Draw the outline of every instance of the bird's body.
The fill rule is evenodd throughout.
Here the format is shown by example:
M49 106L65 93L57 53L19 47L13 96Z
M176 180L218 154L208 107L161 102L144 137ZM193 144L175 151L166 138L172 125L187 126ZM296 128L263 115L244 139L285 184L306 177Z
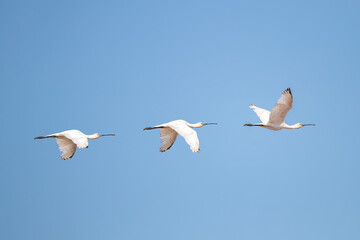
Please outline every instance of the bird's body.
M200 122L195 124L191 124L183 120L175 120L164 124L158 125L154 127L148 127L143 130L150 130L160 128L161 142L163 143L159 151L164 152L169 149L170 149L179 134L184 138L189 145L192 152L196 153L200 151L199 140L196 131L192 128L199 128L205 125L214 124L218 123L202 123Z
M72 158L76 151L77 146L79 149L84 148L88 148L88 139L96 139L102 136L115 136L115 134L100 134L96 133L91 135L87 135L78 130L68 130L62 132L48 135L44 136L35 137L34 139L55 138L59 147L59 148L62 153L61 158L64 160L71 158Z
M272 130L277 131L283 129L296 129L300 128L304 126L313 126L316 124L305 124L297 123L293 125L287 125L285 122L285 118L287 114L292 107L293 97L290 88L289 88L284 91L274 107L271 112L265 109L259 108L255 104L251 104L250 106L258 116L262 123L252 124L245 124L245 126L258 126Z

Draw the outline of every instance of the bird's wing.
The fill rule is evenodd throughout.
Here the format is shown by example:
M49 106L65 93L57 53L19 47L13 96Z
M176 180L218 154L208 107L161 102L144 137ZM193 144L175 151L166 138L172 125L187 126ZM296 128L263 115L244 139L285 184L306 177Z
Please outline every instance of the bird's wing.
M71 140L65 137L58 137L56 140L60 150L63 154L61 156L62 159L65 160L71 158L72 158L76 151L76 144Z
M60 134L68 139L70 139L73 143L77 144L76 145L79 149L83 148L87 148L88 146L88 140L86 136L84 134L77 130L70 130L68 131L63 132Z
M267 123L269 120L270 115L270 111L268 111L268 110L257 107L255 104L252 104L248 107L252 108L257 115L261 121L263 123Z
M283 123L286 116L289 111L292 107L293 98L292 95L290 88L287 88L282 94L282 95L277 102L275 106L272 110L270 114L269 123L272 124L279 124Z
M200 151L199 142L199 140L196 131L184 124L178 125L180 124L176 124L176 125L169 126L183 137L190 146L190 148L194 153Z
M177 137L178 133L172 129L168 127L164 128L162 128L160 129L160 133L162 145L160 148L161 153L162 152L166 152L165 151L171 148L175 141Z

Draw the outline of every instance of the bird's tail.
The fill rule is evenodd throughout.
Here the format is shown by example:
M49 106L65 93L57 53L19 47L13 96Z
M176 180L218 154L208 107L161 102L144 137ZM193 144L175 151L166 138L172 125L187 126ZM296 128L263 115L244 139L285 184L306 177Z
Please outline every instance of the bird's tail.
M142 130L152 130L153 129L164 128L161 126L157 127L147 127Z

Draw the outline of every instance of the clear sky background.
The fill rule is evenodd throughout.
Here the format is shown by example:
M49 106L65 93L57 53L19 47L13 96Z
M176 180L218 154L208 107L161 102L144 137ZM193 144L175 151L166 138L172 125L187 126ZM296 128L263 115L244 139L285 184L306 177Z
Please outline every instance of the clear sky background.
M359 155L360 81L360 1L19 1L0 1L0 104L1 108L0 239L55 239L133 239L180 240L184 239L271 240L360 239L360 160ZM287 87L292 89L294 100L293 108L287 116L287 123L316 123L317 127L305 127L299 130L270 131L266 129L243 127L244 123L260 121L248 105L252 103L270 110ZM181 118L189 122L219 122L218 126L206 126L197 130L201 147L200 154L193 154L184 140L180 137L169 151L160 154L159 130L143 131L144 127L156 125ZM78 150L72 159L62 162L55 139L33 140L35 136L54 133L76 128L86 133L116 133L116 136L90 140L88 149Z

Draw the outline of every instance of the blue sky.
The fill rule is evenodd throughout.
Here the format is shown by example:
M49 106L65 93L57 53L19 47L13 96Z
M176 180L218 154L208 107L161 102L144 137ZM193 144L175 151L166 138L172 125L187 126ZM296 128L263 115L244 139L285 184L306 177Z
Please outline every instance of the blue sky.
M2 152L0 172L0 239L251 239L287 239L360 239L360 162L358 157L360 105L359 89L360 63L359 1L126 1L1 1L0 6L0 77L1 81L0 96L2 132L0 139ZM287 116L287 124L316 122L317 126L276 132L265 129L243 127L244 123L259 121L248 105L252 103L269 110L287 87L292 89L294 100L293 108ZM143 132L143 128L177 119L183 119L189 122L218 122L219 126L207 126L197 130L201 147L200 154L193 154L184 140L180 137L169 152L159 153L160 142L158 130ZM86 133L116 133L117 136L91 140L88 149L78 151L72 159L63 162L54 139L33 141L35 136L63 131L76 128Z

